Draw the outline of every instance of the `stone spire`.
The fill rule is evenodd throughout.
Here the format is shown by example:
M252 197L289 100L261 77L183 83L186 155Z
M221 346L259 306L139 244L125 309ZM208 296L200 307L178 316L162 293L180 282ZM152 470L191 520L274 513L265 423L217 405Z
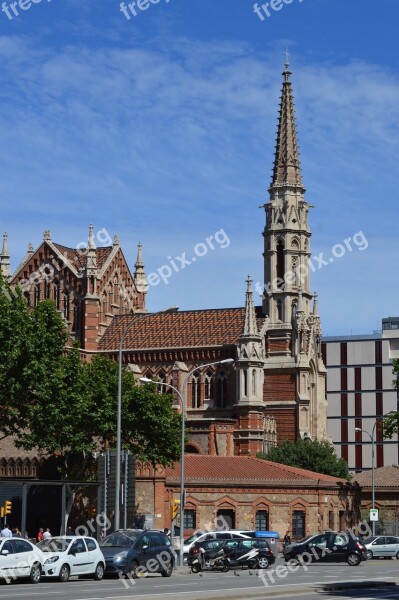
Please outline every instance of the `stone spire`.
M246 297L245 312L244 331L243 336L258 336L258 330L256 320L256 316L253 299L252 284L252 278L248 274Z
M8 247L8 234L4 232L3 238L3 242L2 249L0 257L0 266L1 272L3 276L6 280L9 280L11 276L10 269L10 257Z
M292 73L289 69L288 55L287 53L283 77L284 77L281 95L275 157L272 179L271 188L285 186L291 186L305 191L302 182L299 154L296 131L294 101L290 77Z
M86 295L89 297L97 297L97 278L98 272L97 263L96 246L94 240L93 225L90 223L89 230L88 247L86 256L85 265L86 289Z
M138 248L137 259L135 265L134 279L137 290L142 293L146 294L148 290L148 283L145 272L143 259L142 252L142 245L139 241Z

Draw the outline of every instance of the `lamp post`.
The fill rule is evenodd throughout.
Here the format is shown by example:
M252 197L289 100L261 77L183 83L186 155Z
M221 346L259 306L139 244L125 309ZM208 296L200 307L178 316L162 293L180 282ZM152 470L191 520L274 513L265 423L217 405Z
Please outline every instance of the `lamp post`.
M362 432L369 436L372 446L372 509L375 510L375 472L374 474L375 468L375 432L377 423L381 420L390 415L394 411L390 411L390 412L381 416L377 416L373 426L371 435L368 431L358 427L355 427L354 431ZM372 524L372 535L375 535L375 522L373 519Z
M135 321L132 319L125 328L122 333L120 341L118 359L118 387L117 410L116 455L116 466L115 489L114 525L115 530L119 529L120 523L120 481L121 459L121 424L122 402L122 365L123 343L128 332ZM178 307L174 306L167 309L152 314L177 312Z
M180 491L180 537L179 560L180 566L183 566L184 530L184 515L185 493L185 457L184 453L185 445L185 416L187 400L187 387L188 381L192 374L199 369L220 364L230 364L234 362L234 359L225 359L223 360L217 361L198 366L190 370L186 376L183 385L183 393L181 394L177 389L177 388L167 383L154 381L146 378L141 378L140 380L146 383L153 383L173 389L178 395L181 401L182 413L182 424L181 447L181 468Z

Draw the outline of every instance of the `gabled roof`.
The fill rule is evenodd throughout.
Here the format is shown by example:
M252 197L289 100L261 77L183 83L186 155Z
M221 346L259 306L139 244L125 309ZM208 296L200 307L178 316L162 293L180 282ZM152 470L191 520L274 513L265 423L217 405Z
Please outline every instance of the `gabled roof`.
M297 484L314 485L320 483L329 484L346 483L346 480L339 478L264 460L251 457L242 457L238 456L228 457L205 455L185 454L185 482L197 482L219 482L225 484L229 482L237 484L247 482L268 484L278 481L292 482ZM166 468L166 479L171 482L180 480L181 473L180 462L176 462L173 466Z
M85 254L84 250L80 250L73 248L67 247L56 243L52 243L62 255L66 257L71 264L78 271L85 266ZM113 247L111 246L109 247L101 247L96 249L97 266L100 270L106 261L112 251Z
M124 342L124 348L129 350L177 348L236 345L243 330L244 324L245 308L234 308L182 311L181 312L126 315L122 316L115 316L113 320L100 341L99 350L113 350L119 347L120 339L123 331L128 331Z
M376 468L374 470L374 482L376 488L399 488L399 465L398 464ZM361 487L372 487L372 471L369 470L358 473L354 476L354 480L358 482Z

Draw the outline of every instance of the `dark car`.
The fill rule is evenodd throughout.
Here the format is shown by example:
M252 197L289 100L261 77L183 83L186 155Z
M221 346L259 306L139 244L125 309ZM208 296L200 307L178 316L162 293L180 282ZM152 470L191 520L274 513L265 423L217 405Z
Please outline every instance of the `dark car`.
M329 532L325 533L308 536L297 543L290 544L284 548L284 558L286 562L293 560L305 562L346 562L351 566L358 566L362 560L367 560L366 548L357 537L348 534L344 532Z
M162 577L171 577L175 562L175 556L169 539L165 533L159 531L143 530L131 530L118 530L106 537L100 545L102 551L104 555L106 564L105 573L108 574L126 575L133 578L137 578L140 574L149 573L161 573Z
M188 559L188 565L191 566L199 553L207 553L224 547L231 567L236 568L243 567L264 569L275 562L275 558L271 549L266 540L258 539L246 539L239 537L233 538L226 540L217 539L207 540L200 542L195 542L190 549ZM205 567L206 565L206 557L205 559Z

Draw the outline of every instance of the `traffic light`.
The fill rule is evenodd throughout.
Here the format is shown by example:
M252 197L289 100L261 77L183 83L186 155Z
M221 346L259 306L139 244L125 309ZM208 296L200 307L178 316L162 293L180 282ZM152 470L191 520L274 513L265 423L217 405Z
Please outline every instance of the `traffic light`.
M5 509L4 506L0 507L0 518L4 518L5 514L5 512L4 514Z
M173 498L170 502L170 509L171 517L171 521L174 521L179 513L180 509L180 500L174 499Z
M11 514L12 510L12 502L7 500L6 500L4 508L4 514L7 515Z

